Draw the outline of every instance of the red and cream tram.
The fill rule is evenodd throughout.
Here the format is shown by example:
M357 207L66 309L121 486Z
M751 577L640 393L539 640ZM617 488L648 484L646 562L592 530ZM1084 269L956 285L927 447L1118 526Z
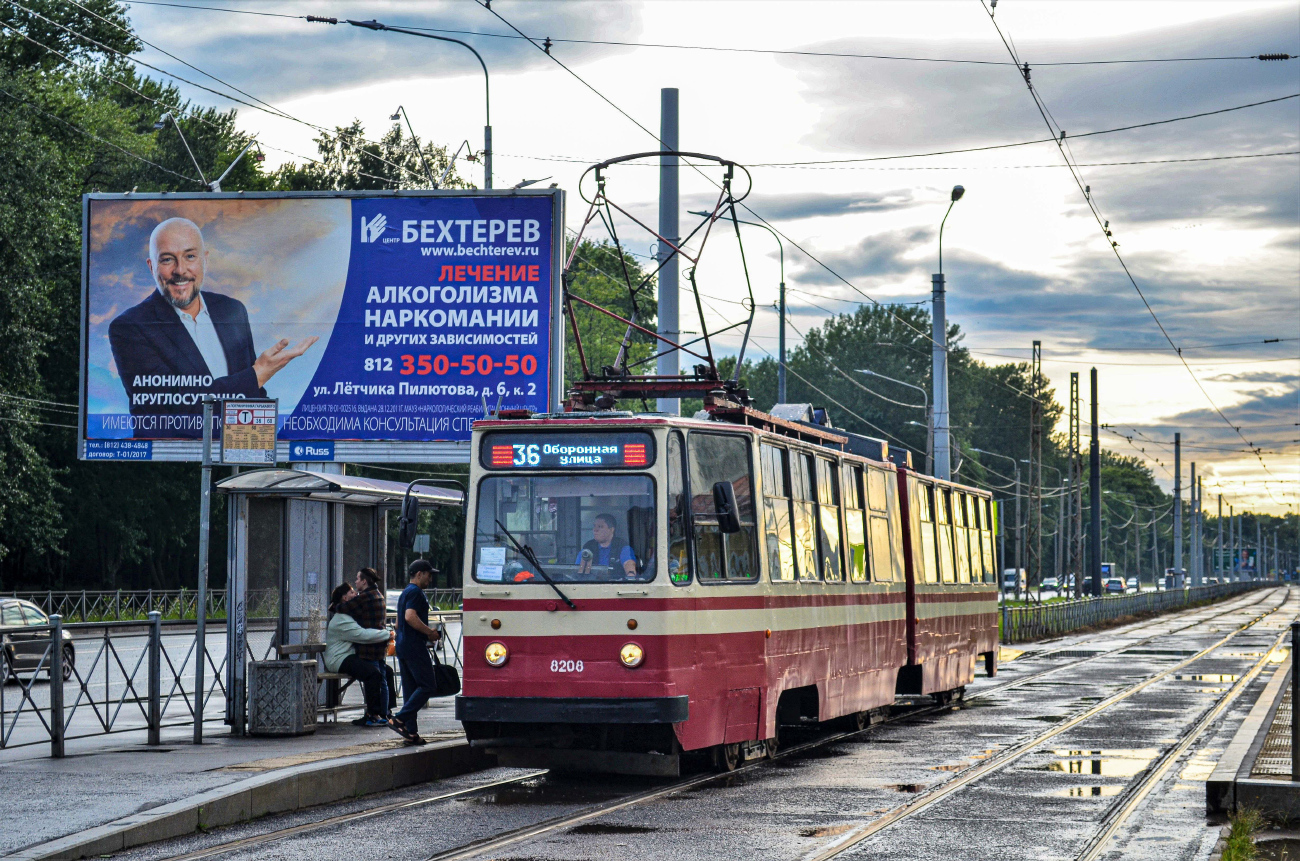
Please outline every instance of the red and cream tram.
M934 479L890 462L884 443L822 426L743 409L722 421L621 413L502 416L474 424L464 576L464 681L455 709L473 745L496 752L501 764L677 775L683 756L699 751L723 769L774 750L780 724L848 718L859 726L901 694L950 698L972 679L978 656L996 672L996 595L992 508L987 492Z

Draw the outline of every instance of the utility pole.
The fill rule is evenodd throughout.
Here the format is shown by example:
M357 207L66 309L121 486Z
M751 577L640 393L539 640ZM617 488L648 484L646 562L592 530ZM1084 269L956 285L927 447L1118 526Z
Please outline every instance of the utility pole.
M1029 502L1028 545L1029 567L1029 584L1042 583L1042 406L1041 341L1035 339L1032 343L1030 422Z
M1176 431L1174 444L1175 471L1174 476L1173 521L1173 562L1172 566L1177 574L1183 567L1183 546L1181 479L1181 434Z
M945 280L942 268L942 238L944 225L953 205L964 195L964 188L958 184L952 189L950 204L941 223L939 234L939 272L932 276L932 413L934 444L934 476L946 481L951 479L951 456L948 381L948 356L946 336L946 309Z
M1234 582L1239 579L1238 572L1239 558L1238 543L1238 533L1236 530L1236 522L1234 514L1234 506L1229 504L1228 522L1229 534L1228 538L1231 556L1230 555L1229 579Z
M1189 523L1190 533L1189 537L1188 572L1192 585L1199 585L1198 545L1197 541L1198 531L1197 484L1196 463L1191 461L1189 475Z
M1223 561L1224 546L1223 523L1223 498L1222 493L1218 493L1218 498L1217 531L1217 537L1215 549L1215 571L1217 582L1224 582Z
M1091 556L1090 560L1091 594L1095 596L1101 596L1101 492L1097 370L1094 366L1090 371L1091 393L1090 493L1091 514L1089 544Z
M1256 538L1256 553L1255 576L1258 580L1261 576L1264 564L1265 555L1262 543L1262 536L1260 518L1257 512L1255 516Z
M661 133L662 151L666 153L660 157L659 228L658 256L661 264L658 275L658 334L672 343L681 343L679 316L679 258L668 244L676 246L680 243L679 230L679 138L679 92L677 88L662 88L661 93ZM675 377L680 375L680 353L676 350L664 350L657 360L657 374L662 377ZM680 398L657 398L657 411L676 415L680 413Z
M1070 372L1069 430L1070 483L1069 496L1069 569L1074 578L1074 594L1077 599L1083 595L1083 577L1082 488L1083 473L1081 456L1079 372Z
M196 602L195 685L193 703L194 724L193 729L193 743L200 746L203 741L203 718L206 689L205 677L207 588L209 572L209 558L213 421L215 398L206 394L203 398L203 435L198 553L199 552Z

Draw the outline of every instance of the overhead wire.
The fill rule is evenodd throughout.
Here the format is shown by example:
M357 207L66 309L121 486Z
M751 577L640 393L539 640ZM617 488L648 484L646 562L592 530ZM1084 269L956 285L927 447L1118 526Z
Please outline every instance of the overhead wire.
M1234 428L1243 441L1249 443L1218 406L1185 359L1138 284L1118 248L1118 243L1111 239L1108 223L1104 224L1093 197L1086 188L1081 175L1072 162L1072 155L1068 153L1064 143L1066 135L1051 118L1045 103L1031 81L1031 71L1028 63L1024 63L1021 74L1034 102L1063 158L1070 167L1070 173L1099 227L1110 244L1112 251L1128 279L1155 323L1207 401L1228 426ZM1020 58L1006 37L984 0L979 1L985 10L1000 39L1017 66L1021 66ZM1299 93L1253 104L1265 104L1297 97ZM1272 474L1262 456L1256 451L1257 460L1267 473ZM1205 112L1202 116L1225 112L1225 111ZM1155 125L1160 123L1141 124Z

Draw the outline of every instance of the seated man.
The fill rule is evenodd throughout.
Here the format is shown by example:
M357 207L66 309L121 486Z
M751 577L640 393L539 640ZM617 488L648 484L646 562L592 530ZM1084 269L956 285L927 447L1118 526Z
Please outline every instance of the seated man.
M627 576L637 576L637 561L632 548L624 542L615 543L616 520L613 515L603 513L597 515L593 527L593 539L584 545L575 563L579 568L579 574L589 574L593 566L613 567L615 556Z

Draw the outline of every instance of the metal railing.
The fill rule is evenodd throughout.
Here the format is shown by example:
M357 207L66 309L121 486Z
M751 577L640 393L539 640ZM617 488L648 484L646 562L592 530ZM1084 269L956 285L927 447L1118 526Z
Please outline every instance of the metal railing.
M60 615L65 624L93 622L146 621L150 612L158 611L164 620L195 619L197 612L197 591L181 589L175 590L53 591L3 592L0 596L19 598L37 605L48 615ZM249 590L248 617L275 617L278 612L278 590ZM462 589L433 589L426 592L432 607L459 608L462 598ZM227 614L227 591L210 589L207 593L207 618L212 619L225 619Z
M1219 600L1259 588L1277 584L1266 581L1244 581L1215 585L1072 600L1020 607L1002 606L1001 611L1002 643L1007 644L1031 641L1059 635L1141 613L1161 613Z
M195 697L196 636L192 626L183 620L165 622L160 611L154 610L147 621L124 621L66 624L60 614L52 614L50 625L25 627L17 635L11 631L0 649L0 718L0 750L49 743L52 757L62 757L68 740L121 732L145 731L149 745L158 745L164 728L192 726L197 712L206 723L226 718L226 636L222 629L209 630L204 655L206 669L203 696ZM462 614L458 611L434 611L432 617L447 622L447 636L437 649L442 660L462 670ZM265 660L275 656L273 625L263 625L250 633L245 660ZM360 686L354 685L341 706L362 706ZM395 658L388 659L399 680L401 670ZM72 639L64 642L64 632L71 633Z

